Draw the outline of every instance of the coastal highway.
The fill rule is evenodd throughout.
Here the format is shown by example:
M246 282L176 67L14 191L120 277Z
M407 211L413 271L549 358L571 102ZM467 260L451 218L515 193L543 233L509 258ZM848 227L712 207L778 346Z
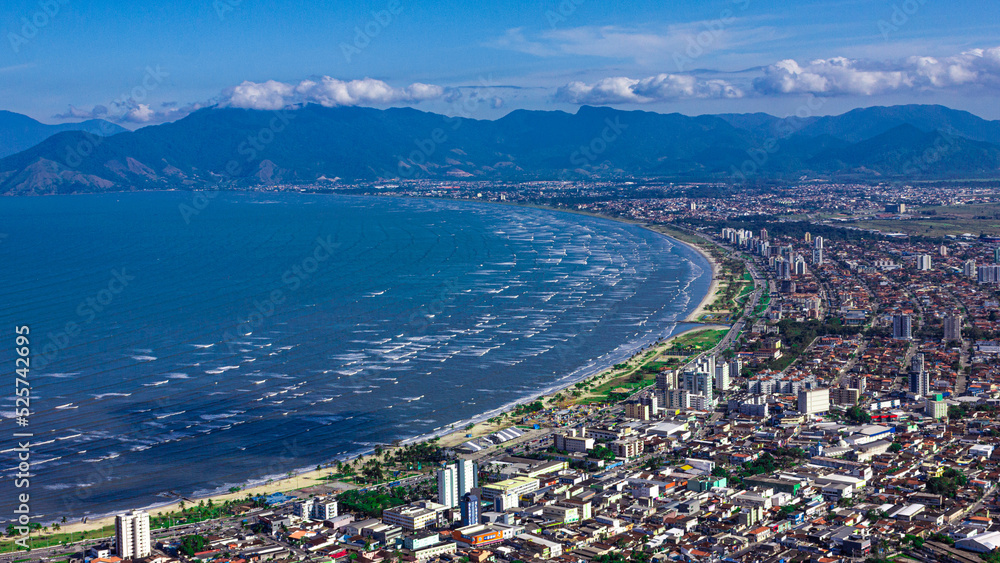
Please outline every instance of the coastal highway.
M32 548L29 554L24 552L8 553L0 555L0 563L10 563L14 561L35 562L46 563L50 561L62 562L67 560L68 556L99 544L105 541L110 541L113 536L103 538L93 538L55 546ZM244 515L176 526L168 529L157 529L151 531L151 540L154 545L161 540L167 540L193 534L206 533L206 530L218 528L240 528L243 520L254 516L260 510L256 510Z
M697 236L729 252L731 256L743 261L754 283L754 290L748 295L741 313L738 319L723 338L714 348L698 356L713 355L729 348L746 328L746 319L750 318L757 306L761 298L765 284L769 283L766 277L761 274L755 261L746 257L736 249L695 231L691 231L690 234ZM762 316L767 314L771 307L770 301L762 313Z

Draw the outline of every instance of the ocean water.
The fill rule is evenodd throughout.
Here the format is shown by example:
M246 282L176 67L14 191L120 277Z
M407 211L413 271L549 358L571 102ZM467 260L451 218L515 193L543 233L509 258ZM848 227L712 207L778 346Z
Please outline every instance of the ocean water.
M211 199L191 193L165 192L0 199L0 259L3 266L0 361L8 378L0 404L0 511L10 515L14 509L15 431L32 431L31 508L39 519L76 518L149 505L280 476L386 443L449 430L626 358L645 344L687 327L682 321L708 291L711 269L704 259L686 246L636 226L576 215L508 206L412 199L292 194L225 194ZM14 426L14 326L31 327L31 416L26 429Z

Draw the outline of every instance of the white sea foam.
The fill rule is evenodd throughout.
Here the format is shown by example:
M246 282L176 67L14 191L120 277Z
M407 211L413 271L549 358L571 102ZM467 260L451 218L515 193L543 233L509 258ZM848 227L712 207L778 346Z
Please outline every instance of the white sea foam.
M128 393L108 392L110 393L105 393L92 395L93 398L98 400L103 399L109 397L128 397L132 395L132 393Z

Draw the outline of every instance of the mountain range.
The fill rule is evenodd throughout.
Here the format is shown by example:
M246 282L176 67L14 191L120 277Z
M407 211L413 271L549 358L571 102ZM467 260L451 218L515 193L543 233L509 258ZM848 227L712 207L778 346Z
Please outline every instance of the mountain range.
M106 120L94 119L81 122L52 125L44 124L25 115L0 110L0 158L12 155L27 149L41 142L54 134L65 131L83 131L95 135L108 136L129 131L127 129Z
M664 178L680 180L746 181L756 178L793 181L803 177L866 180L896 180L995 177L1000 173L1000 123L941 106L915 105L861 108L836 116L779 118L762 113L690 116L583 106L577 112L517 110L495 121L452 117L406 108L327 107L308 105L294 109L269 111L214 107L202 109L174 122L106 136L91 130L59 132L33 144L28 134L18 141L31 147L0 160L0 193L21 195L153 189L193 189L212 186L239 188L257 185L314 184L406 178L507 180Z

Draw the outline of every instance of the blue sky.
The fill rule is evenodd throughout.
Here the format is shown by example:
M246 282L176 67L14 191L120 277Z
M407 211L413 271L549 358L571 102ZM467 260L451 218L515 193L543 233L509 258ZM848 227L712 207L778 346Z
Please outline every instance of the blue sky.
M297 2L246 0L178 0L170 3L112 2L89 0L6 0L0 24L4 36L0 51L0 108L23 113L45 122L73 121L97 115L134 127L179 118L191 110L213 104L267 108L306 102L384 106L409 105L429 111L492 119L517 108L576 110L581 103L687 114L764 111L780 116L806 111L822 114L839 113L860 106L937 102L993 119L1000 118L996 96L1000 88L1000 4L972 0L694 1L690 0L613 2L594 0L543 0L496 3L398 0Z

